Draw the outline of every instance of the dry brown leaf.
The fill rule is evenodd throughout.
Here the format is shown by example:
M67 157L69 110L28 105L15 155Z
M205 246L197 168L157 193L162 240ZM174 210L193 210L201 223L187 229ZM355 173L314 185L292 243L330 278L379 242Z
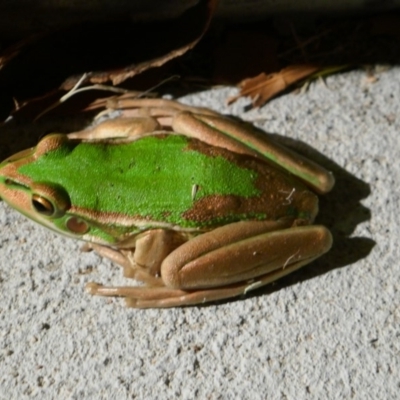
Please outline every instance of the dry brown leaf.
M12 112L14 98L20 104L27 104L31 99L44 98L48 94L52 97L53 90L57 89L69 91L83 75L87 78L81 84L110 82L114 85L154 67L158 67L179 56L196 45L207 29L217 4L217 0L201 0L195 6L188 9L176 19L144 22L132 22L129 16L110 16L110 21L88 21L83 24L52 32L48 32L24 40L0 53L0 119L5 118Z
M241 97L248 96L252 99L252 103L254 107L260 107L273 97L287 89L291 85L315 73L320 69L318 66L310 65L294 65L285 68L278 72L269 74L262 73L255 77L243 80L239 85L241 89L239 95L228 99L228 104L231 104Z
M111 81L113 85L117 85L130 78L150 68L162 66L166 62L183 54L195 46L205 33L208 27L217 5L218 0L203 0L176 19L162 23L164 24L160 29L161 21L157 22L157 35L149 35L144 32L142 37L139 31L137 36L141 36L140 40L150 47L158 46L163 49L166 43L174 43L177 47L171 47L161 55L157 55L139 62L116 69L103 72L92 72L87 75L87 79L81 83L101 84ZM81 76L69 77L61 86L62 90L70 90L81 78Z

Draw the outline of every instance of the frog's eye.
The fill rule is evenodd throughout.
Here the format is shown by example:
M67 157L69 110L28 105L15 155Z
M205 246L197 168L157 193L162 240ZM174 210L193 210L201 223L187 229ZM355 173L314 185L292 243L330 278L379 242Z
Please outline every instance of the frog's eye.
M70 209L70 200L68 195L64 189L58 185L43 183L36 183L31 186L32 191L31 202L33 208L41 215L52 218L56 218L60 217L65 214L66 210Z
M47 199L35 193L32 197L32 205L36 211L40 214L47 216L52 216L54 213L55 209L52 203Z

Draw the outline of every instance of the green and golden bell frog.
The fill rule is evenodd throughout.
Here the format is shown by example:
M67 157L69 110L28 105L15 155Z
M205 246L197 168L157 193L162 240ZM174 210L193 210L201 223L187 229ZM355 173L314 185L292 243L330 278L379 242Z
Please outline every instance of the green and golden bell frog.
M91 294L126 297L128 307L169 307L202 303L237 296L275 280L305 265L328 251L332 242L331 234L325 227L312 225L318 210L318 196L313 192L326 193L335 184L332 174L313 162L283 147L245 123L224 117L212 111L187 107L172 101L158 100L138 100L132 117L109 120L91 129L69 134L51 134L43 138L36 147L19 153L0 163L0 196L13 207L29 218L61 234L86 241L91 249L121 265L125 276L144 282L144 286L109 287L90 282L86 287Z

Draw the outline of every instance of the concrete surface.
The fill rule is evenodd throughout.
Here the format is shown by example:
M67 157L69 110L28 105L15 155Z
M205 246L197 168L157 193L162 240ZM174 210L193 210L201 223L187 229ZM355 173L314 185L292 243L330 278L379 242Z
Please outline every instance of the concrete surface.
M400 123L400 67L379 72L375 83L368 81L365 71L354 71L312 83L305 93L284 95L259 110L243 112L248 100L243 100L231 107L225 105L226 98L234 89L219 89L188 96L183 101L240 116L271 132L290 138L283 140L334 171L338 182L334 191L321 200L320 222L326 224L333 232L335 244L331 252L316 262L275 284L236 300L200 307L142 311L123 308L123 301L89 297L84 291L85 282L92 281L119 284L124 282L118 267L90 253L79 253L80 244L60 237L34 224L0 203L0 399L330 399L397 399L400 395L400 264L399 236L400 164L398 160Z

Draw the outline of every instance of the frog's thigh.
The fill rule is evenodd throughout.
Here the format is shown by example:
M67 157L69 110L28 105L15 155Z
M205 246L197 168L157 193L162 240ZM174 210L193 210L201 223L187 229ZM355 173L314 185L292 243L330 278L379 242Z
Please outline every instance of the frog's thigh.
M263 223L247 223L230 224L197 237L181 246L170 254L161 265L161 277L167 287L188 290L211 288L216 288L261 277L267 280L264 284L272 281L310 262L330 249L332 242L331 233L324 226L308 226L288 228L279 230L271 230L271 224L263 230Z

